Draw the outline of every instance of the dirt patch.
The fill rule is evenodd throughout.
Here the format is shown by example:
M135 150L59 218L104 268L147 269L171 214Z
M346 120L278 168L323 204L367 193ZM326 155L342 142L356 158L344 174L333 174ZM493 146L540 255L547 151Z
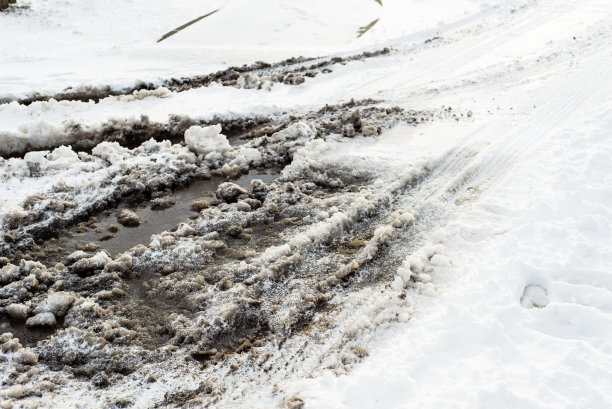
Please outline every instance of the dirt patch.
M158 210L163 207L171 207L161 199L159 192L172 190L195 179L210 176L206 169L190 163L167 164L161 167L156 164L155 153L149 153L144 144L130 151L130 155L142 152L154 156L145 166L134 156L134 162L138 164L133 168L120 167L119 172L124 175L121 183L115 190L103 197L96 197L85 207L76 207L64 191L65 187L59 187L53 199L36 196L29 198L25 210L29 212L27 218L17 219L8 224L3 236L6 245L1 250L2 254L16 260L23 257L41 258L35 254L26 255L33 249L37 252L36 245L57 236L61 232L122 203L129 202L135 203L156 200L152 205ZM264 153L269 160L268 166L283 166L291 161L293 153L305 142L290 143L281 148L273 136L302 123L309 123L316 132L315 138L324 138L331 134L338 134L349 138L357 135L374 136L391 126L401 123L415 125L438 118L445 118L457 114L445 108L438 111L416 111L378 105L376 100L351 101L345 103L326 106L316 111L299 114L289 114L279 119L259 118L244 119L224 124L229 132L229 140L233 146L254 149ZM78 146L85 148L85 143L89 147L99 140L119 139L122 145L137 144L141 139L155 137L162 138L183 139L184 130L195 123L188 118L177 118L165 125L152 124L145 117L135 126L114 123L105 127L106 131L91 136L89 141L84 134ZM236 177L249 170L239 166L219 162L211 164L216 174ZM97 240L113 241L115 233L104 229L95 232ZM172 150L186 150L182 143L169 146ZM53 215L39 207L41 203L53 210ZM170 174L155 176L167 166ZM62 209L60 213L55 213L55 208Z
M389 54L392 49L384 48L379 50L365 52L355 55L343 57L323 58L315 58L295 57L273 64L260 61L250 65L234 66L214 73L191 77L173 78L156 83L150 82L138 82L132 87L121 89L114 89L109 86L96 87L90 86L85 86L77 88L68 88L63 92L52 94L35 93L25 98L16 99L18 103L25 105L38 101L47 101L52 98L59 101L66 100L81 101L85 102L92 101L98 102L102 99L110 96L129 95L137 91L152 90L163 86L173 91L180 91L207 86L214 82L227 86L247 88L259 88L267 86L266 84L281 83L292 85L298 85L304 82L305 78L311 78L321 74L329 73L333 65L363 60ZM8 98L0 98L0 103L8 103L16 100Z
M179 91L206 86L214 82L227 86L237 86L243 88L262 88L268 86L265 84L281 83L292 85L298 85L304 82L305 77L311 78L323 74L331 72L330 67L337 64L344 64L355 61L359 61L388 54L392 51L388 48L374 51L367 51L360 54L345 57L321 58L307 58L301 57L293 58L274 64L259 62L249 66L245 64L241 67L232 67L216 73L202 76L188 77L166 81L163 85L171 90Z
M72 145L74 150L90 152L93 147L104 141L111 142L115 141L126 147L133 149L137 147L145 141L152 138L157 141L169 140L173 143L183 143L185 131L192 126L208 126L214 124L221 124L224 133L231 142L250 138L253 132L271 122L271 118L261 116L229 120L214 117L211 121L194 120L186 116L172 115L167 123L152 122L147 116L142 115L138 121L127 122L119 120L110 121L102 125L101 130L91 131L83 131L78 124L68 125L67 130L77 141Z
M349 325L334 318L353 295L386 285L422 231L429 231L428 216L421 225L412 206L436 171L435 166L412 169L405 174L391 175L375 167L358 167L326 158L325 150L346 142L346 138L375 136L395 124L416 124L453 115L446 109L434 111L411 111L366 100L325 106L316 111L287 115L261 123L240 123L222 151L196 155L194 145L146 142L134 150L113 144L121 159L110 157L107 162L116 161L130 189L120 188L123 195L85 212L89 218L81 224L57 226L56 237L18 253L44 263L22 261L3 270L4 292L0 292L0 309L20 302L31 315L52 292L63 292L75 298L60 328L35 345L41 363L52 369L63 381L72 375L96 389L116 391L115 385L128 379L150 379L177 369L211 381L204 385L183 385L157 397L153 405L207 406L226 398L235 374L266 378L290 370L293 360L327 360L305 344L324 342L331 329ZM117 222L118 211L131 208L141 222L138 227L124 227ZM347 368L359 358L339 354L339 368ZM39 209L45 195L32 199L27 211ZM119 403L129 405L136 398L129 395ZM352 334L336 341L342 348ZM49 207L59 215L63 208ZM66 189L62 201L72 193ZM290 400L299 407L301 399ZM150 166L141 165L150 158Z

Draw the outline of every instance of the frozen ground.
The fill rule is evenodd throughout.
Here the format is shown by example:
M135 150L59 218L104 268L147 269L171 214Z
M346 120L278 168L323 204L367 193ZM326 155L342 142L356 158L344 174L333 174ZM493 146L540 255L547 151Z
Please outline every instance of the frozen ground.
M18 1L22 7L0 17L11 39L0 44L0 154L0 315L0 407L439 408L607 408L612 406L612 316L612 103L611 99L612 7L605 0L557 0L490 2L357 1L293 3L269 1L257 8L243 1L153 3ZM218 12L158 44L158 37L194 18L220 7ZM131 232L144 239L135 247L121 242ZM259 59L269 64L226 70L231 65L254 64Z

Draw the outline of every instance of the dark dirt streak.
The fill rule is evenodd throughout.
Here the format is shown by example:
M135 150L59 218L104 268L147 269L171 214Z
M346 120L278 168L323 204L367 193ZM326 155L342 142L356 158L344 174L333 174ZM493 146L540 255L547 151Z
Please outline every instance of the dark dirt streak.
M36 92L25 98L0 98L0 104L7 104L15 101L23 105L29 105L35 102L48 101L54 99L59 101L63 100L87 102L91 100L97 103L102 99L111 96L116 96L132 94L134 91L145 90L152 90L160 86L153 83L138 82L132 87L118 89L114 89L109 86L96 87L92 86L83 87L75 90L73 87L68 87L62 92L54 94L45 94Z
M379 18L378 18L374 20L367 25L359 28L357 38L359 38L365 34L375 25L376 25L379 20Z
M27 105L40 101L47 101L51 99L87 102L91 100L97 103L102 99L110 96L131 95L134 91L147 90L152 90L162 86L166 87L173 91L180 91L207 86L213 82L221 83L225 86L236 86L241 75L248 74L258 75L271 74L277 74L277 82L297 85L294 79L295 74L302 74L308 77L313 77L321 73L331 72L329 67L334 65L357 61L389 54L392 50L386 47L382 49L345 57L334 57L330 58L320 57L316 58L294 57L272 64L260 61L250 65L233 66L215 73L190 77L174 78L157 82L137 82L134 86L121 89L114 89L109 86L98 87L90 86L77 89L70 87L62 92L55 94L36 93L24 98L0 98L0 105L16 101L20 104Z
M196 120L186 116L174 115L170 117L168 123L152 122L146 115L142 115L139 121L126 124L119 120L110 121L103 125L101 130L90 132L81 131L79 124L68 125L67 132L73 133L78 136L79 141L71 145L74 151L84 151L90 153L92 148L101 142L107 141L111 142L115 141L130 149L136 148L143 142L152 138L158 141L168 140L173 143L183 143L185 131L192 126L207 126L219 123L222 127L222 133L226 135L231 145L239 145L255 138L275 133L282 130L300 120L314 120L322 115L348 108L355 108L377 104L382 101L367 99L358 101L352 100L346 103L331 106L327 105L314 113L299 115L288 114L284 118L276 119L271 117L259 116L234 119L224 119L216 117L210 120ZM24 157L24 152L7 157Z
M148 116L143 115L136 121L127 121L119 119L113 119L101 125L101 129L93 131L84 131L79 123L68 123L65 129L66 133L74 136L75 141L70 145L74 151L90 153L95 146L102 142L117 142L124 147L131 149L136 148L149 139L158 141L168 140L173 143L183 143L185 131L192 126L207 126L215 124L220 124L231 145L240 145L252 139L277 132L300 120L315 120L319 117L345 108L357 108L377 104L382 101L368 99L353 101L331 106L327 105L315 112L300 115L288 114L281 118L259 116L234 119L225 119L216 117L210 120L201 120L193 119L187 116L172 115L166 123L151 121ZM14 158L23 158L29 151L46 149L42 147L35 148L27 146L24 150L5 154L0 153L0 157L7 159Z
M168 140L174 144L183 142L185 131L192 126L207 126L215 124L221 124L224 133L232 144L240 144L240 141L251 139L254 131L257 136L262 136L256 131L272 122L272 118L261 116L229 120L216 117L210 120L196 120L186 116L172 115L166 123L151 121L148 116L142 115L137 121L111 120L103 124L99 130L91 131L84 131L78 123L70 123L66 125L66 133L74 136L75 142L69 144L74 151L91 153L92 149L101 142L117 142L124 147L131 149L136 148L146 141L152 139L159 141ZM6 159L13 158L23 158L27 152L34 150L44 150L43 146L39 148L26 147L24 150L7 154L1 154L0 156Z
M218 82L225 86L236 86L240 77L244 74L260 75L271 74L276 74L273 82L281 82L290 85L297 85L303 81L296 81L296 75L303 75L311 78L323 73L331 72L330 67L337 64L345 64L349 62L357 61L388 54L392 51L388 47L383 49L371 52L365 52L356 55L345 57L336 57L324 59L320 58L306 58L302 57L292 58L276 64L272 65L262 62L258 62L250 66L232 67L214 74L176 79L167 80L163 85L174 91L179 91L206 86L213 82ZM307 65L304 63L317 61L321 61Z
M209 395L213 393L214 389L212 385L206 382L202 382L195 390L190 390L175 392L173 393L167 392L164 397L163 401L155 405L154 408L158 408L167 407L170 405L173 407L181 407L185 405L189 401L202 394Z
M217 9L204 15L197 18L163 35L157 42L158 43L172 36L177 33L194 24L200 21L205 18L210 16L218 12L221 9Z

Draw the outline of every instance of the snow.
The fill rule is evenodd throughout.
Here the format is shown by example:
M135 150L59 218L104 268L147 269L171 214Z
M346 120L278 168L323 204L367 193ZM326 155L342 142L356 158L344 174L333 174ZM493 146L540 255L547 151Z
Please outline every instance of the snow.
M26 326L30 327L41 326L54 326L56 323L56 319L53 313L49 312L41 312L31 317L26 320Z
M57 92L69 86L76 88L86 85L110 85L118 88L132 85L138 81L155 81L163 77L191 75L212 72L230 65L241 65L259 60L274 61L297 56L315 56L352 50L433 29L473 16L499 1L459 0L449 4L441 0L423 2L419 1L385 0L383 8L373 0L344 0L332 2L317 0L308 2L271 0L254 5L246 0L210 0L204 3L191 0L181 0L169 3L161 0L136 0L128 3L118 0L83 2L79 1L51 0L44 1L20 0L19 5L29 7L17 13L0 13L5 41L0 44L0 62L4 68L0 76L0 98L9 95L19 96L33 92ZM155 42L164 34L217 8L218 12L160 43ZM376 19L380 21L365 35L357 37L358 29Z
M107 263L113 262L106 252L100 251L93 256L88 258L83 258L74 263L72 267L73 270L79 272L88 273L92 272L97 269L102 270Z
M31 365L35 364L38 360L38 355L30 348L22 348L16 355L14 359L18 362L27 365Z
M74 297L69 294L65 293L58 292L51 294L42 302L34 309L34 314L46 312L54 313L52 314L56 317L63 317L68 309L74 301Z
M11 304L6 307L6 311L9 316L13 318L19 319L23 319L27 318L28 313L29 309L26 305L22 304Z
M326 408L421 407L522 407L545 408L574 407L605 408L612 402L609 387L611 356L606 345L610 344L610 294L612 251L610 244L610 164L596 159L612 152L608 135L612 127L612 106L607 102L599 113L583 109L584 117L569 129L549 135L557 141L556 149L537 152L524 160L520 169L495 190L491 191L450 229L448 242L452 242L453 272L438 274L436 299L420 300L420 312L411 324L396 329L371 352L368 362L347 376L339 378L327 376L309 383L302 394L310 407ZM526 178L534 176L547 182L537 191ZM527 294L540 308L532 308L520 299Z
M537 135L532 146L525 147L514 165L474 201L459 201L446 209L454 215L445 230L445 255L428 255L433 286L430 295L415 295L415 315L409 323L394 328L369 346L370 357L348 375L337 377L325 374L289 388L289 393L298 393L306 403L305 408L410 408L414 407L579 408L605 408L612 405L609 383L612 375L611 333L607 330L612 324L611 270L612 262L612 207L612 165L608 159L612 153L612 105L608 97L612 85L607 78L588 69L611 57L608 51L600 50L600 59L579 62L578 75L560 80L566 86L581 84L583 94L566 100L563 93L557 93L548 102L546 111L526 115L520 130L523 135ZM392 287L396 292L402 289L398 277L407 282L422 261L411 256L399 270ZM503 143L492 157L498 167L513 146ZM507 89L502 101L512 101L515 109L520 109L521 96ZM497 124L496 140L507 141L504 135L517 135L502 124ZM491 167L471 172L486 175ZM554 122L550 122L550 112L556 113ZM561 115L552 110L564 107ZM571 110L566 110L563 104L571 104Z
M281 334L305 306L331 301L327 325L297 334L262 352L274 365L291 356L286 370L258 372L253 369L221 374L236 396L219 396L221 407L288 406L311 408L612 408L612 197L612 81L609 74L612 9L605 0L559 0L492 2L468 1L363 1L263 2L256 13L244 0L199 2L98 2L17 0L31 8L15 14L0 14L0 25L9 33L0 46L0 97L61 90L68 86L107 85L114 87L210 71L233 64L290 57L355 52L366 47L396 46L392 55L345 64L296 86L276 84L258 90L214 86L175 93L163 88L89 102L51 100L24 106L16 102L0 105L0 150L4 153L26 152L22 158L0 158L0 220L5 228L45 214L37 194L63 193L54 205L83 209L95 199L113 198L121 183L148 190L156 173L170 181L197 168L210 177L208 165L219 164L215 174L232 176L292 155L279 180L288 189L275 188L262 205L272 214L289 207L290 193L304 189L340 191L337 195L303 204L310 211L287 236L275 231L275 242L235 267L245 278L195 316L199 327L210 328L222 317L224 329L240 313L249 291L263 293L304 258L321 277L314 294L292 287L265 324ZM373 127L355 136L355 126L346 123L343 135L322 135L306 120L267 137L264 145L230 146L219 125L188 128L183 146L151 141L131 150L116 142L100 142L87 154L68 147L80 137L65 131L75 124L94 132L113 119L129 126L143 116L163 124L174 114L199 119L232 118L303 111L353 98L378 98L390 106L456 113L416 127L400 126L379 136ZM193 203L201 218L180 224L176 231L154 235L145 253L176 264L226 246L216 229L240 234L259 204L238 184L221 183L216 196L231 204ZM92 299L76 301L70 293L50 292L28 304L6 303L5 312L31 326L56 324L56 318L99 307ZM170 367L181 358L165 367L167 378L149 391L135 375L114 384L144 398L135 407L155 406L164 394L181 389L177 379L195 379L201 373ZM104 250L91 257L81 250L68 256L72 270L85 276L106 270L126 273L144 257L126 254L113 261ZM347 263L328 273L326 263L341 252L321 256L314 250L339 245L347 233L374 219ZM84 330L68 329L44 345L48 358L58 351L97 350ZM86 390L85 406L99 405L89 385L70 379L48 403L68 407ZM5 262L0 272L0 283L36 283L36 265L24 263L22 268ZM369 284L369 262L392 256L402 257L380 282ZM160 43L154 43L164 33L216 7L221 11ZM172 267L158 281L169 288L193 284L174 276ZM132 339L136 334L105 322L105 336ZM193 295L205 301L224 292L222 280L207 293ZM359 290L337 290L347 277L359 281ZM343 191L344 180L361 180L359 189ZM14 386L5 390L6 396L21 397L25 389ZM24 349L22 362L36 364L37 355ZM365 35L356 37L357 28L379 19ZM113 297L112 291L99 291L98 299Z
M221 126L217 124L206 127L193 126L186 130L185 135L185 141L187 145L192 151L205 155L213 152L224 153L230 146L225 135L221 135Z

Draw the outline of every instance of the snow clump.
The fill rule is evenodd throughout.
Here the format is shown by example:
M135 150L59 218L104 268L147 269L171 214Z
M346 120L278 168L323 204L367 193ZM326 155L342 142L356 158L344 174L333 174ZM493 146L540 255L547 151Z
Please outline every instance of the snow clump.
M129 227L135 227L140 225L140 219L138 215L134 212L128 209L123 209L120 213L117 219L122 225Z
M229 149L230 146L225 135L221 134L221 125L218 124L205 127L191 126L185 133L185 141L189 148L194 152L206 155L212 152L217 152L222 153Z
M61 317L65 315L67 310L71 306L74 301L74 297L67 293L63 292L51 293L43 302L42 301L34 311L35 314L46 312L52 313L57 317Z
M56 319L52 312L42 312L30 318L26 322L26 326L30 327L39 326L54 326L56 323Z

